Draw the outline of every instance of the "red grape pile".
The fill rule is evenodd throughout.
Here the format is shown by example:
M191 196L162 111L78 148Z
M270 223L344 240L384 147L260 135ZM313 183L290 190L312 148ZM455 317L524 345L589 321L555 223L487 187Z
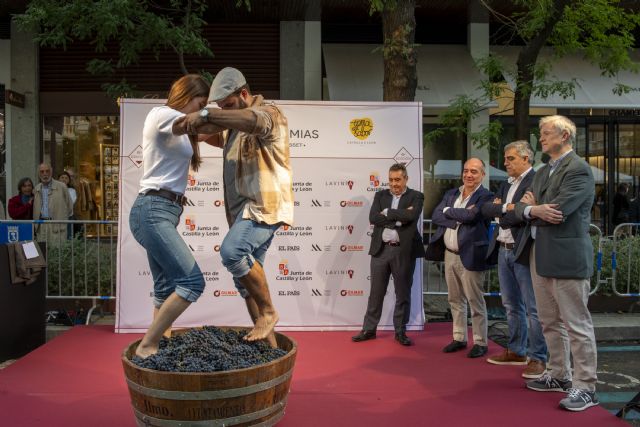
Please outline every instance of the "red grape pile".
M272 348L264 341L247 342L243 338L248 331L223 330L213 326L205 326L200 329L192 329L182 334L177 334L168 339L162 338L157 353L144 359L135 356L130 360L139 367L161 371L180 372L213 372L247 368L256 365L267 363L287 354L286 350Z

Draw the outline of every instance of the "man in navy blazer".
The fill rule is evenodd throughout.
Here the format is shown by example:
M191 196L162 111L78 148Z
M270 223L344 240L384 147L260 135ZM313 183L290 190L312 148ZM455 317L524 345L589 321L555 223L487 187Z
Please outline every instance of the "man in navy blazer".
M481 357L486 354L488 348L487 335L487 313L482 288L485 272L490 266L486 259L487 250L489 242L488 231L491 221L483 217L481 209L484 204L493 201L493 194L481 185L485 174L485 165L481 159L471 158L464 165L462 175L463 184L460 188L449 190L433 212L432 221L438 227L429 245L444 245L445 276L448 289L448 298L453 318L453 341L444 348L443 352L450 353L467 347L467 300L471 308L474 345L467 355L471 358Z
M417 226L424 207L424 195L420 192L407 187L408 175L404 164L393 164L389 170L389 189L380 191L375 194L369 216L370 223L374 225L369 254L371 258L371 288L361 333L351 338L355 342L365 341L376 337L376 330L381 316L383 303L391 274L393 276L396 299L393 321L396 341L405 346L410 346L412 342L406 335L406 325L409 321L411 305L410 301L416 258L424 257L424 246Z
M529 247L518 253L516 249L521 239L528 237L527 221L515 216L515 203L519 201L532 184L535 173L532 167L533 159L533 152L528 142L521 140L506 145L504 149L504 163L509 177L508 181L503 182L493 202L482 205L482 212L486 219L495 219L499 225L494 231L487 256L498 261L498 273L502 302L506 310L509 333L508 347L501 353L488 358L487 362L498 365L527 365L521 375L525 378L533 379L538 378L546 371L547 349L537 311L529 263Z

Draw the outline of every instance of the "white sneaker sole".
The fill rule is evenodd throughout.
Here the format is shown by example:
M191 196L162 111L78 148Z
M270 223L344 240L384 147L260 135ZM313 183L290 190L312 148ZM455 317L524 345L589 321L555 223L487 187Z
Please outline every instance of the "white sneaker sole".
M531 379L537 379L541 377L544 373L545 372L538 374L527 374L523 373L520 375L524 378Z
M560 403L560 405L559 403L560 408L574 412L578 412L583 411L591 407L596 406L600 403L599 402L593 403L595 402L590 402L579 408L573 408L567 407Z
M487 358L486 361L491 364L498 365L506 365L521 366L525 366L527 365L527 361L517 362L500 362L492 360L490 359L492 358ZM537 378L539 377L534 377Z

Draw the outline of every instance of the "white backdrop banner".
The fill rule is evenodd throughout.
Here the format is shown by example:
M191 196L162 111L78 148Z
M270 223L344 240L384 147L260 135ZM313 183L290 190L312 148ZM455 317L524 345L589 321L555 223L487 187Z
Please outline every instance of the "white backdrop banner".
M281 316L276 330L357 330L361 328L370 288L369 248L371 231L368 216L375 192L388 187L388 167L399 161L407 165L410 187L422 191L422 103L358 103L277 101L288 119L290 131L290 152L294 181L295 203L294 226L279 228L267 254L264 267L275 306ZM224 212L222 177L222 150L201 144L203 163L198 173L190 172L186 195L189 199L177 229L192 251L206 278L206 288L200 299L186 310L175 323L174 327L189 327L205 325L230 326L247 326L251 323L243 301L236 291L231 277L220 262L219 247L228 229ZM142 128L147 113L155 106L163 104L164 100L126 99L121 102L120 214L119 218L116 332L145 332L151 322L153 285L145 251L134 239L129 228L129 212L137 194L142 173ZM424 323L422 292L422 262L417 262L412 291L411 317L407 329L422 330ZM393 329L393 310L395 298L392 279L387 292L379 329Z

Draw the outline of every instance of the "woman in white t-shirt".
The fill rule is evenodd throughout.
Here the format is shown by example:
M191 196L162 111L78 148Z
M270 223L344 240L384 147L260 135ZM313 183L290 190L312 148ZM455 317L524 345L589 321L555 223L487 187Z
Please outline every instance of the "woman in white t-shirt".
M186 135L178 135L177 120L186 114L201 110L206 104L210 87L200 75L190 74L179 78L171 87L166 105L153 108L146 117L143 130L143 170L138 197L134 203L129 218L130 228L135 238L146 250L154 285L154 320L136 350L136 355L143 358L156 353L162 335L188 306L199 298L205 287L203 275L192 253L176 229L180 218L190 165L197 172L201 162L197 138Z

